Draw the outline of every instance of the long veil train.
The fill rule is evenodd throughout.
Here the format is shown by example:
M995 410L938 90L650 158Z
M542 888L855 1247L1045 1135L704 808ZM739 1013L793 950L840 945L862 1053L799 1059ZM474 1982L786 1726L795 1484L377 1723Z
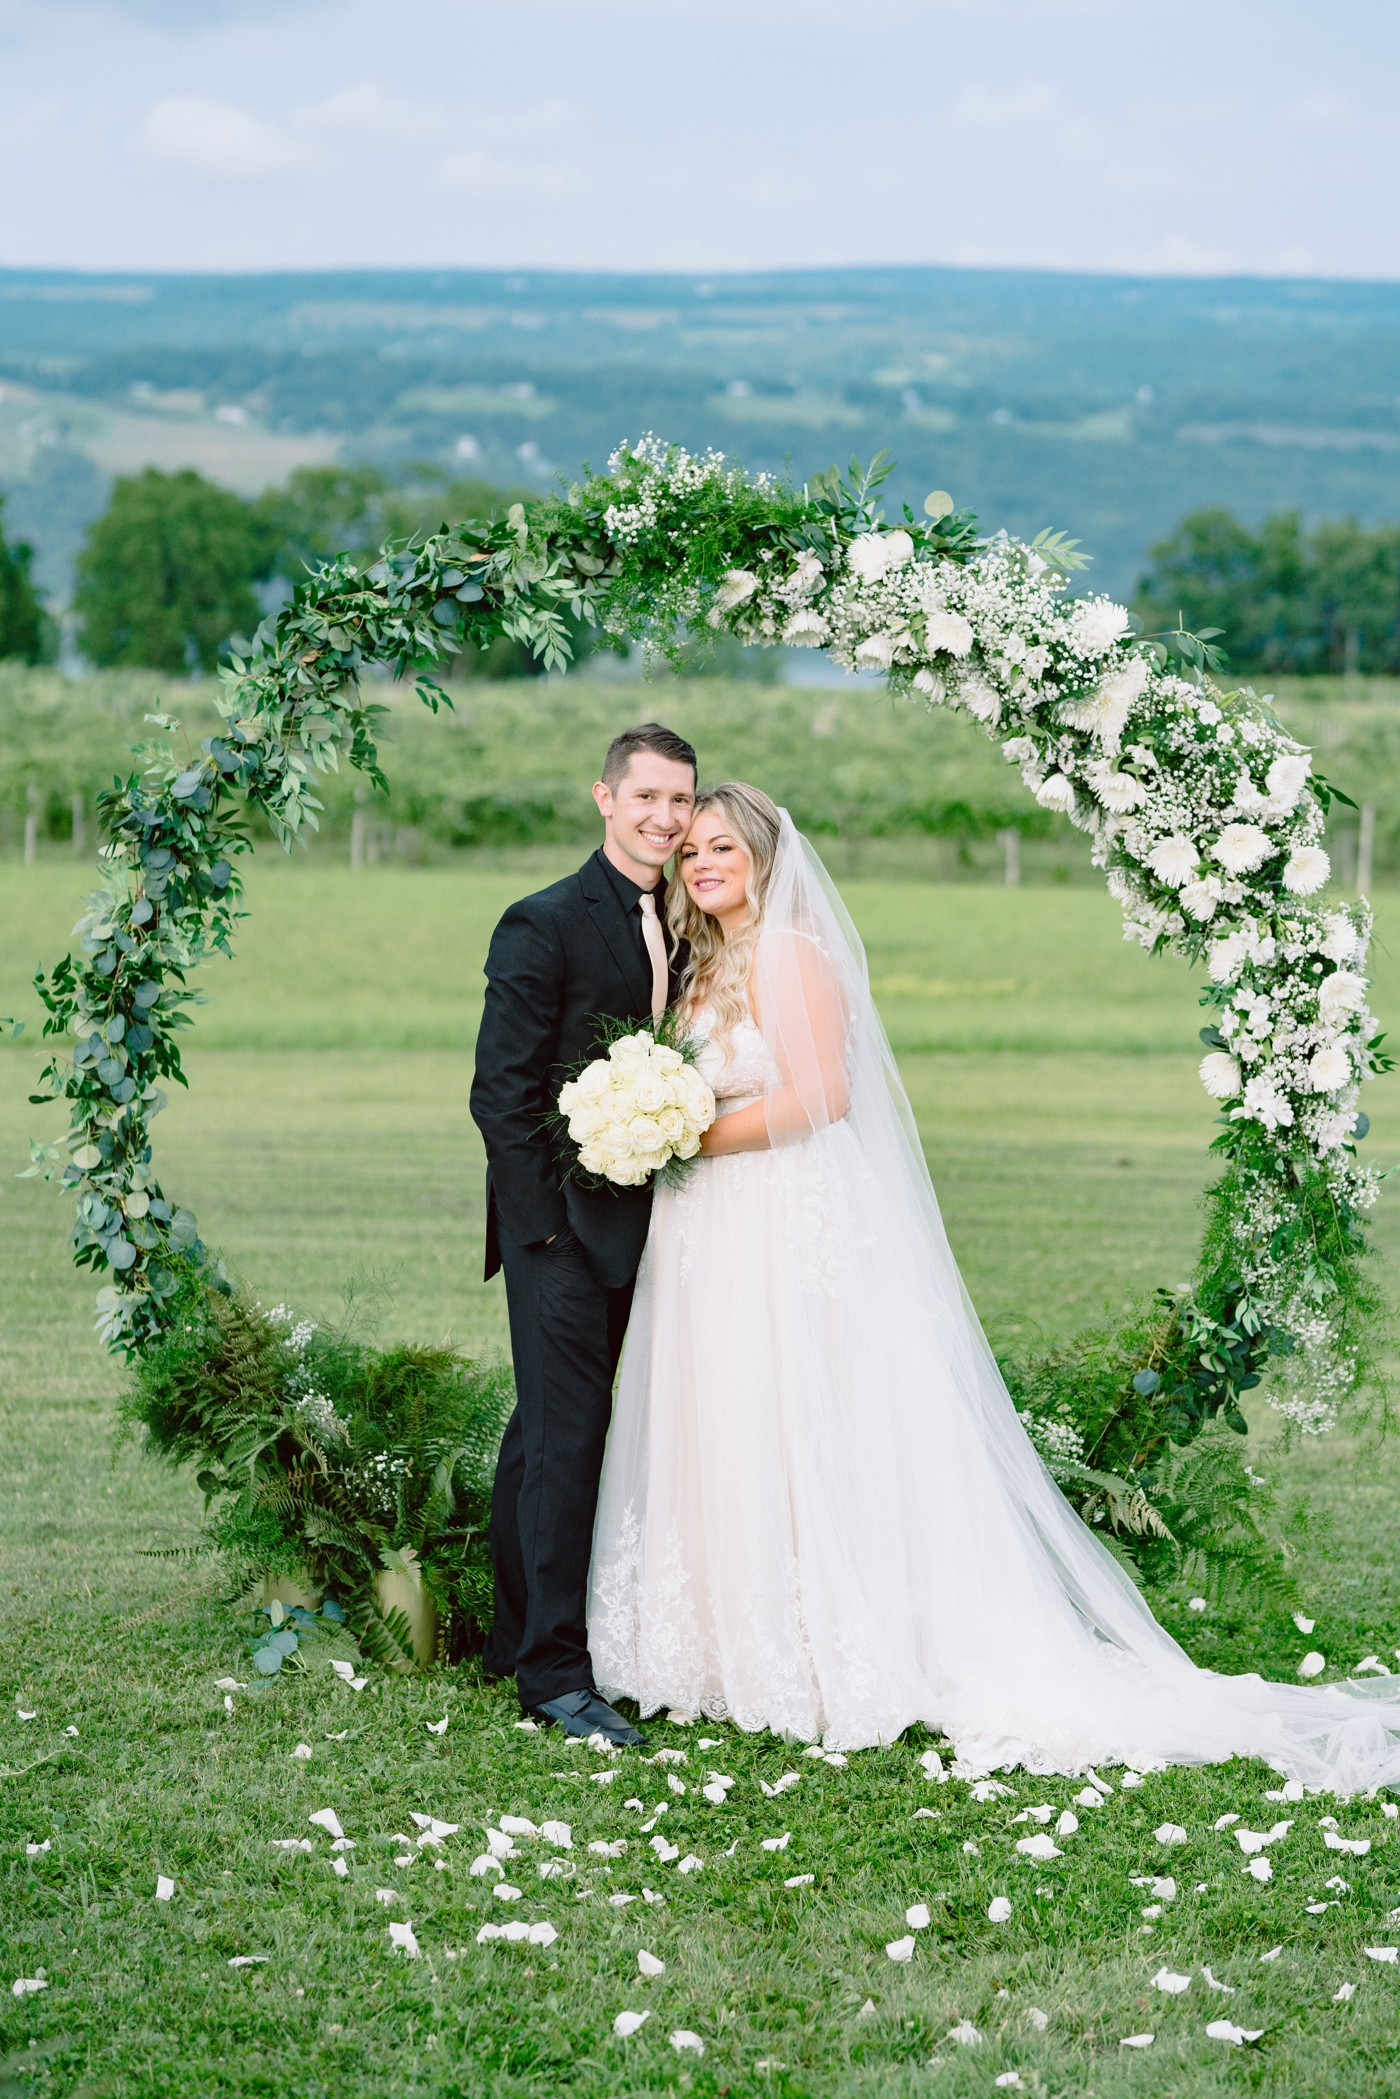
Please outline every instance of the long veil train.
M588 1619L598 1682L654 1711L665 1702L854 1749L892 1738L920 1720L955 1742L960 1776L1012 1767L1073 1774L1109 1761L1144 1766L1255 1756L1302 1783L1348 1794L1400 1780L1400 1697L1388 1681L1310 1688L1199 1670L1157 1622L1122 1568L1065 1501L1020 1423L951 1253L907 1096L871 995L862 943L820 861L784 812L754 976L755 1041L733 1046L716 1090L767 1099L772 1150L703 1162L687 1189L659 1192L621 1374L595 1533ZM844 1099L831 1086L833 1029L850 1083Z

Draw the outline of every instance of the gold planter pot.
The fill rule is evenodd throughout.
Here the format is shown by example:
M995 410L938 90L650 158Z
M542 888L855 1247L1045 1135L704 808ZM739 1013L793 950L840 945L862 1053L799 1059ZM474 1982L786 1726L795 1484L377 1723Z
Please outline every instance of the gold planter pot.
M264 1579L262 1587L262 1605L264 1609L274 1601L280 1602L287 1611L299 1607L314 1613L320 1606L323 1599L320 1593L312 1593L287 1576L275 1576L268 1574Z
M415 1667L426 1669L436 1658L438 1631L438 1616L432 1597L419 1581L396 1569L386 1569L377 1574L373 1585L381 1612L401 1610L409 1623L414 1653L414 1661L402 1660L390 1663L389 1667L399 1673L407 1673Z

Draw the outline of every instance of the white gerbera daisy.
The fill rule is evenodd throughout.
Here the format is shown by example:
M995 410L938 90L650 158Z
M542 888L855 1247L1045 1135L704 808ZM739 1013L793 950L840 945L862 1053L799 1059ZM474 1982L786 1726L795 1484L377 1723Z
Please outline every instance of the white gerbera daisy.
M1285 865L1282 876L1283 886L1294 894L1306 896L1314 893L1325 885L1331 874L1330 856L1322 848L1302 846L1294 849Z
M1191 839L1183 834L1175 833L1159 842L1146 857L1146 863L1159 880L1169 887L1181 888L1190 881L1197 871L1198 859L1196 849Z
M1275 844L1258 826L1244 823L1231 823L1226 826L1212 848L1212 856L1232 874L1254 872L1277 851Z

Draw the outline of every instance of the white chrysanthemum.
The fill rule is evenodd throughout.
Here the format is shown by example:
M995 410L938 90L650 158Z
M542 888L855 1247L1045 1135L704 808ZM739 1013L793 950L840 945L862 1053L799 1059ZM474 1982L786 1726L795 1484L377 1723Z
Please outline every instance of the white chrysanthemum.
M804 607L796 611L787 622L783 630L783 642L793 646L820 647L829 639L830 631L829 621L811 607Z
M975 638L972 626L962 615L954 612L940 611L929 613L926 623L926 645L930 653L947 653L958 659L968 657Z
M1276 852L1276 846L1264 831L1256 826L1244 823L1231 823L1226 826L1211 849L1212 856L1231 873L1237 874L1255 871Z
M1128 630L1129 616L1125 608L1106 599L1100 598L1080 601L1074 608L1071 625L1074 644L1085 654L1103 654L1113 647Z
M1364 978L1351 970L1340 968L1322 982L1319 992L1319 1014L1326 1020L1332 1020L1358 1009L1364 1004L1367 986Z
M1269 795L1281 815L1290 812L1297 802L1311 772L1311 758L1306 754L1278 756L1269 766L1266 778Z
M1107 673L1093 694L1062 703L1060 717L1067 725L1095 735L1108 750L1117 750L1133 705L1146 688L1150 677L1150 667L1144 658L1133 657L1119 668Z
M1326 851L1317 847L1300 846L1294 849L1285 865L1282 876L1283 886L1293 894L1305 896L1314 893L1325 885L1331 874L1330 858Z
M1220 885L1214 877L1190 883L1181 888L1180 899L1183 909L1193 918L1202 923L1208 922L1214 915L1220 904Z
M1294 1119L1292 1105L1279 1090L1274 1080L1265 1073L1247 1080L1242 1105L1233 1111L1232 1120L1258 1120L1270 1133L1278 1128L1291 1126Z
M868 637L859 644L855 653L855 661L859 667L888 671L893 660L895 639L887 634L876 634Z
M916 673L912 682L915 688L925 695L931 704L935 704L943 700L946 690L945 681L939 674L925 667Z
M985 678L974 672L964 674L957 683L956 696L958 703L982 723L991 724L997 721L1001 713L1002 701L996 690Z
M1109 770L1095 777L1092 783L1094 793L1103 806L1115 814L1127 814L1144 805L1148 799L1147 790L1133 775Z
M1339 964L1352 960L1356 954L1358 943L1357 931L1346 911L1338 909L1322 920L1326 932L1318 950L1329 959Z
M1071 781L1059 771L1050 774L1037 791L1036 798L1040 806L1057 813L1071 814L1076 806L1075 792Z
M1199 1075L1205 1090L1215 1099L1224 1100L1234 1098L1241 1091L1241 1069L1236 1058L1224 1052L1211 1052L1200 1062Z
M714 604L716 609L722 612L731 610L746 601L758 589L758 577L748 570L734 569L726 572L715 593Z
M1312 1090L1319 1093L1332 1093L1351 1081L1353 1075L1350 1057L1342 1047L1335 1044L1319 1048L1311 1058L1308 1069Z
M906 532L898 531L886 534L874 533L861 535L849 543L846 557L848 565L865 584L876 581L891 568L901 566L911 559L914 551L912 538Z
M1197 871L1198 861L1196 849L1191 839L1183 834L1176 833L1159 842L1146 857L1146 864L1164 885L1180 889L1189 882Z

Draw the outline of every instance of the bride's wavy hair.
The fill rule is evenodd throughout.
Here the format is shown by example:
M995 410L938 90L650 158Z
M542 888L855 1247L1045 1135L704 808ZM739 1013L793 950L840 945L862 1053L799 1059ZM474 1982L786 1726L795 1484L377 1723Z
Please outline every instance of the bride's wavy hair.
M717 811L749 857L747 888L749 922L737 936L727 940L717 920L697 906L684 885L679 852L666 897L666 919L673 937L689 943L689 956L677 997L682 1008L708 1002L716 1014L716 1038L724 1041L749 1012L745 995L762 923L764 902L778 849L781 821L777 805L761 790L742 782L725 782L696 796L693 820L708 810Z

